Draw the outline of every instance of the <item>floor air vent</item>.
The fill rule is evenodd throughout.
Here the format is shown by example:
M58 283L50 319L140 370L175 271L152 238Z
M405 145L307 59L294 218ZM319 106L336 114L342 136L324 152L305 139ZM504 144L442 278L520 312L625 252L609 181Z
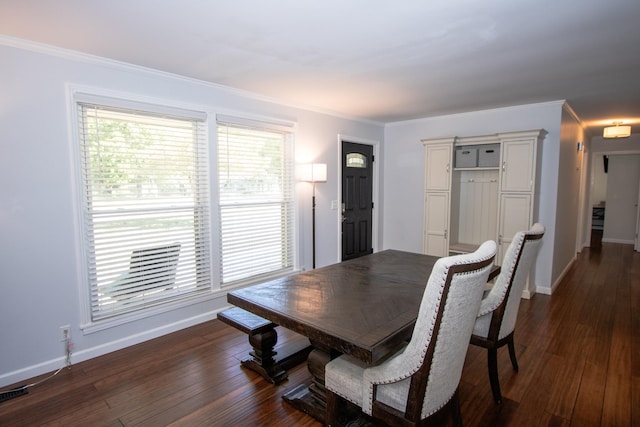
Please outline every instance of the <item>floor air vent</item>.
M2 392L0 392L0 403L11 399L22 395L28 394L28 390L27 386L23 386L14 389Z

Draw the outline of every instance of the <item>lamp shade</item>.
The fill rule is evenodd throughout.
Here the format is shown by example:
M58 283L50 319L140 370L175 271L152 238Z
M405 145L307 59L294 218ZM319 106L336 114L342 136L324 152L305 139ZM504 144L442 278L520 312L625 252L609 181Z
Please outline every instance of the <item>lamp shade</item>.
M631 126L627 125L623 126L618 125L604 128L603 137L606 138L620 138L629 137L631 133Z
M308 164L303 164L298 166L298 178L300 181L313 182L327 182L327 165L324 163L310 163Z

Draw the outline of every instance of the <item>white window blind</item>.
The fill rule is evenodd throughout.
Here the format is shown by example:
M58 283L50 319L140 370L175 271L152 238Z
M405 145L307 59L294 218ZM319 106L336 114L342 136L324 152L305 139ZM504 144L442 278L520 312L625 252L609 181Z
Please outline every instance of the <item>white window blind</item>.
M90 291L91 321L97 321L184 299L210 290L210 212L205 120L81 102L77 102L81 162L84 233Z
M218 152L219 174L221 265L222 283L227 284L260 276L293 270L294 260L293 153L291 132L218 121Z

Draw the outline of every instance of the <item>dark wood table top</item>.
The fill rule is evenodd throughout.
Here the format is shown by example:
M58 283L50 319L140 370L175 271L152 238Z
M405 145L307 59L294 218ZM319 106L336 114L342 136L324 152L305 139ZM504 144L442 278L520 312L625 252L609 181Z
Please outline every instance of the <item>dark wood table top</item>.
M282 326L293 330L325 346L343 353L350 354L370 363L382 357L400 342L410 336L416 318L424 288L437 257L392 250L387 250L359 258L237 290L228 294L228 301L233 304Z
M368 363L376 362L403 341L410 338L417 316L425 286L437 257L394 250L386 250L366 256L233 291L228 294L228 302L308 337L314 345L335 352L349 354Z

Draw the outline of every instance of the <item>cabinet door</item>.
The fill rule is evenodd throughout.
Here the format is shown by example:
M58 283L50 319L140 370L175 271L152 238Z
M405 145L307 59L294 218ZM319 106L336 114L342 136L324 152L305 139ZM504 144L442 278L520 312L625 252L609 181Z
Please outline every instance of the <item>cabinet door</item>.
M498 223L498 264L501 265L504 255L514 236L518 231L527 230L531 227L531 194L501 194L500 199L500 209Z
M533 191L534 176L535 170L535 139L525 139L523 140L503 141L502 146L502 156L501 189L502 192L529 192Z
M424 241L423 250L425 254L442 257L448 255L449 201L449 192L428 192L425 197Z
M436 144L432 145L426 145L425 151L426 155L426 168L425 183L426 191L449 191L451 183L452 144Z

